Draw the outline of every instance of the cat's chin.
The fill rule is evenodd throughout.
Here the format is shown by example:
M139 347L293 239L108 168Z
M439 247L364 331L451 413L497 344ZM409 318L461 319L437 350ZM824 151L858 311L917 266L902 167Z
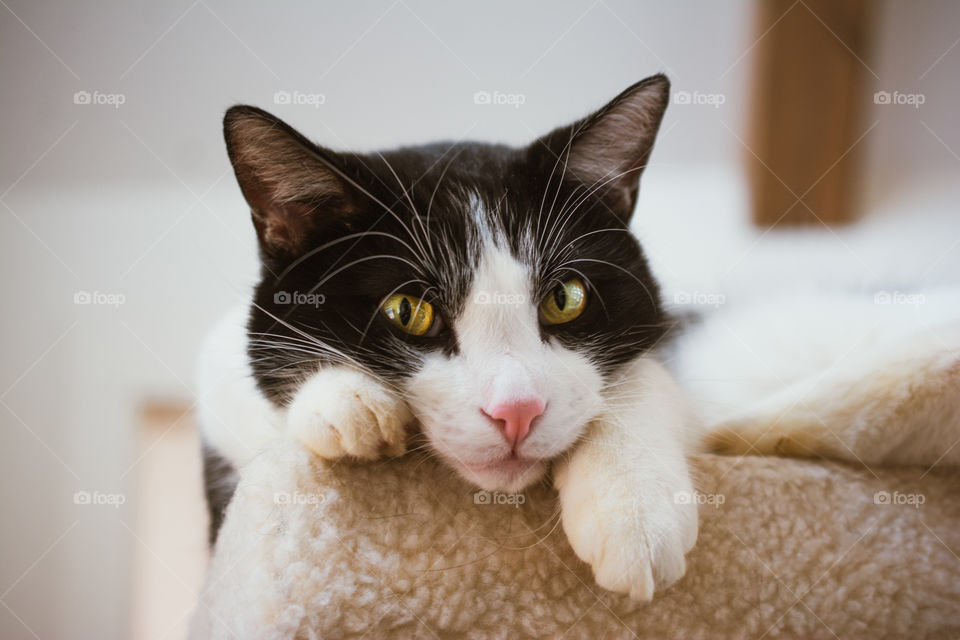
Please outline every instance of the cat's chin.
M456 465L457 470L469 481L484 490L511 493L519 492L541 479L546 471L548 462L541 459L527 459L509 458L502 461L477 465L472 465L460 463Z

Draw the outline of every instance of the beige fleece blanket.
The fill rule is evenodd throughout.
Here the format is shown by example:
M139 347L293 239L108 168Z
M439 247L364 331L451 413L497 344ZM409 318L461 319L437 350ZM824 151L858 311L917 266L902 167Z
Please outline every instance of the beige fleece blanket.
M589 568L573 554L559 525L555 493L546 483L517 496L481 494L430 459L411 457L365 465L323 463L291 443L277 443L245 468L237 494L228 511L193 625L192 638L519 638L958 638L960 632L960 473L955 469L865 469L832 462L753 457L698 456L694 461L700 492L700 534L683 580L645 605L596 587Z

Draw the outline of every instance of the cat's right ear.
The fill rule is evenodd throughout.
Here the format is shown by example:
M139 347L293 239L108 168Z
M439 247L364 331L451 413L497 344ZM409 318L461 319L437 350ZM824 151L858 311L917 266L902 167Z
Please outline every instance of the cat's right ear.
M603 199L609 208L624 222L630 219L637 202L639 178L647 164L669 99L670 84L666 76L659 74L647 78L629 87L601 109L573 124L556 130L531 145L533 156L546 156L545 168L550 169L550 177L561 168L565 178L581 183L586 190Z
M307 251L316 231L325 224L350 215L356 208L356 193L336 165L336 155L313 144L280 119L256 107L239 105L231 108L226 112L223 125L227 149L238 183L251 211L261 249L269 257L281 260L295 258Z

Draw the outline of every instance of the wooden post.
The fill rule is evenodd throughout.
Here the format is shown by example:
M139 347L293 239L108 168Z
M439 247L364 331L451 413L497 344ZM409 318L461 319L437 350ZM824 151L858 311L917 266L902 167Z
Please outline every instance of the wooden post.
M836 224L853 220L858 172L859 139L867 129L861 117L867 101L865 76L873 75L864 62L874 6L867 0L763 0L757 4L759 13L757 38L764 34L757 45L749 158L754 223L759 225Z

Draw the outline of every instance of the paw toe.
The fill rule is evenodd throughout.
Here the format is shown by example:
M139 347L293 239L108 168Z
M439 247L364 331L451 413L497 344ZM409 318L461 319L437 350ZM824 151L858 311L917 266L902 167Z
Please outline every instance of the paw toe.
M306 448L319 457L326 459L335 459L341 457L346 453L342 445L340 434L332 424L326 423L321 423L309 430L297 430L295 434L297 438Z
M648 601L652 599L655 588L655 581L650 562L645 559L638 558L634 559L613 557L615 558L605 558L600 562L594 565L594 576L598 585L613 592L629 594L632 599L640 601Z

